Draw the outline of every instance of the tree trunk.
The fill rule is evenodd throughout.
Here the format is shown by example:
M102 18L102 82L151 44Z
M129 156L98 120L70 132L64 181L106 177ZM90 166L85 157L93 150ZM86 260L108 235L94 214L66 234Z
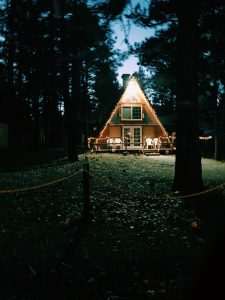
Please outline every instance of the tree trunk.
M17 149L18 151L19 141L17 118L18 113L17 108L17 98L15 94L14 84L15 80L14 75L14 68L13 66L15 58L15 11L16 5L14 1L7 1L7 8L8 12L7 25L8 29L6 41L8 46L7 48L8 52L7 61L7 83L9 90L9 100L8 98L9 106L9 113L8 136L8 140L9 152L13 154Z
M70 138L68 146L71 146L70 150L73 156L73 159L78 160L78 155L81 150L82 143L83 127L83 116L82 114L83 108L81 96L81 63L79 59L80 58L75 58L75 59L72 66L72 93L71 98L69 102L70 103L69 112L69 120L71 135L67 137Z
M83 106L82 104L83 109L82 113L83 119L83 131L82 142L82 146L83 150L87 151L88 149L88 128L89 110L89 105L88 86L88 66L86 62L84 65L83 63L83 80L82 101Z
M64 18L65 10L65 3L61 0L53 0L54 14L55 18L58 18L59 22L58 22L60 30L61 48L61 59L62 57L61 69L63 84L64 113L64 118L66 133L66 143L68 160L72 162L79 160L78 155L77 142L76 131L77 133L75 118L76 110L74 92L74 82L72 82L72 97L69 92L71 83L69 81L69 65L66 46L66 26ZM76 72L76 71L73 65L72 72Z
M200 150L199 141L198 112L198 70L197 66L198 56L198 40L199 40L197 23L199 11L199 1L181 1L182 3L178 0L177 3L178 8L177 12L179 24L178 28L177 47L177 66L176 81L177 85L176 90L176 106L177 112L176 133L176 151L175 174L174 178L173 189L186 193L200 191L203 187Z
M218 109L217 105L218 91L218 82L217 84L216 80L211 88L211 95L213 103L213 114L214 132L214 158L215 160L219 160L218 149Z
M33 141L32 145L34 149L39 149L40 147L41 142L40 137L40 123L39 106L38 96L34 95L33 96L33 103L32 107L33 111Z

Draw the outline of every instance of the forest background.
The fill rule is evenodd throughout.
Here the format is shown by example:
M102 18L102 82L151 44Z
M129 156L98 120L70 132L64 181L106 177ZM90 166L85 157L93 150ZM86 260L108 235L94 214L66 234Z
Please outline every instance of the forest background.
M190 189L176 179L185 173L190 174L182 182L191 181L190 185L195 189L201 188L199 135L212 135L213 139L209 153L217 159L224 159L225 139L225 67L225 49L223 20L225 15L225 6L223 1L192 1L188 4L181 6L178 1L171 0L163 1L150 1L143 7L140 3L132 7L130 1L92 1L44 1L2 0L0 12L1 31L0 48L0 77L1 85L0 122L8 125L8 155L12 155L16 151L27 151L44 147L67 146L69 160L73 161L78 159L78 154L81 150L87 150L87 137L97 135L121 95L122 90L117 79L117 67L130 54L134 54L139 58L140 68L136 75L157 113L169 117L175 116L177 122L169 125L168 132L177 131L177 151L175 185L183 189ZM123 23L124 18L150 30L154 29L155 35L129 49L129 53L121 53L115 50L111 27L112 21L119 20ZM193 174L199 174L191 180ZM196 187L192 186L197 181Z

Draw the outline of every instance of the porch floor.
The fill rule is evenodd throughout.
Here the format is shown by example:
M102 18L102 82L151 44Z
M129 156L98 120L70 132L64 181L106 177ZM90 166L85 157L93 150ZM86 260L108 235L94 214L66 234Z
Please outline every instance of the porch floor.
M122 149L103 149L93 150L92 148L92 152L97 153L131 153L131 154L135 153L148 155L152 155L169 154L174 154L174 150L169 148L162 148L158 150L156 149L147 149L141 150L143 149L126 149L128 150Z

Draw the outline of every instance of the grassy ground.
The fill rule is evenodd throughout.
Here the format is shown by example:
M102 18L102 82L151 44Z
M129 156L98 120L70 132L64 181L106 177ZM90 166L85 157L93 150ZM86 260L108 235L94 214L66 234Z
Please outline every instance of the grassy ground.
M44 151L41 155L35 154L27 156L10 163L10 169L6 161L2 168L0 189L11 189L37 185L58 179L73 174L72 178L44 188L23 192L0 194L0 269L4 276L0 283L1 299L33 299L92 299L96 300L149 299L196 299L207 289L208 295L212 292L214 296L220 291L214 265L223 266L224 260L218 249L223 249L222 244L216 245L223 240L224 193L220 190L198 198L178 199L171 192L174 164L174 157L170 156L147 157L142 155L89 154L91 177L91 191L92 219L90 223L86 222L81 218L83 206L82 199L82 166L85 155L80 155L80 161L72 164L65 162L65 152L61 150L55 152ZM225 181L224 164L208 160L203 160L203 178L207 186L219 184ZM208 284L208 274L211 279Z

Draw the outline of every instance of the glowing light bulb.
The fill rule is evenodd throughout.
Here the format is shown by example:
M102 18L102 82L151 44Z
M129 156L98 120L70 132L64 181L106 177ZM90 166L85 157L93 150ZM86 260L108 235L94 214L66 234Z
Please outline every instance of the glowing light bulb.
M129 81L127 88L127 96L130 97L128 96L132 96L136 95L138 88L137 84L135 83L137 82L135 82L131 80L132 81Z

